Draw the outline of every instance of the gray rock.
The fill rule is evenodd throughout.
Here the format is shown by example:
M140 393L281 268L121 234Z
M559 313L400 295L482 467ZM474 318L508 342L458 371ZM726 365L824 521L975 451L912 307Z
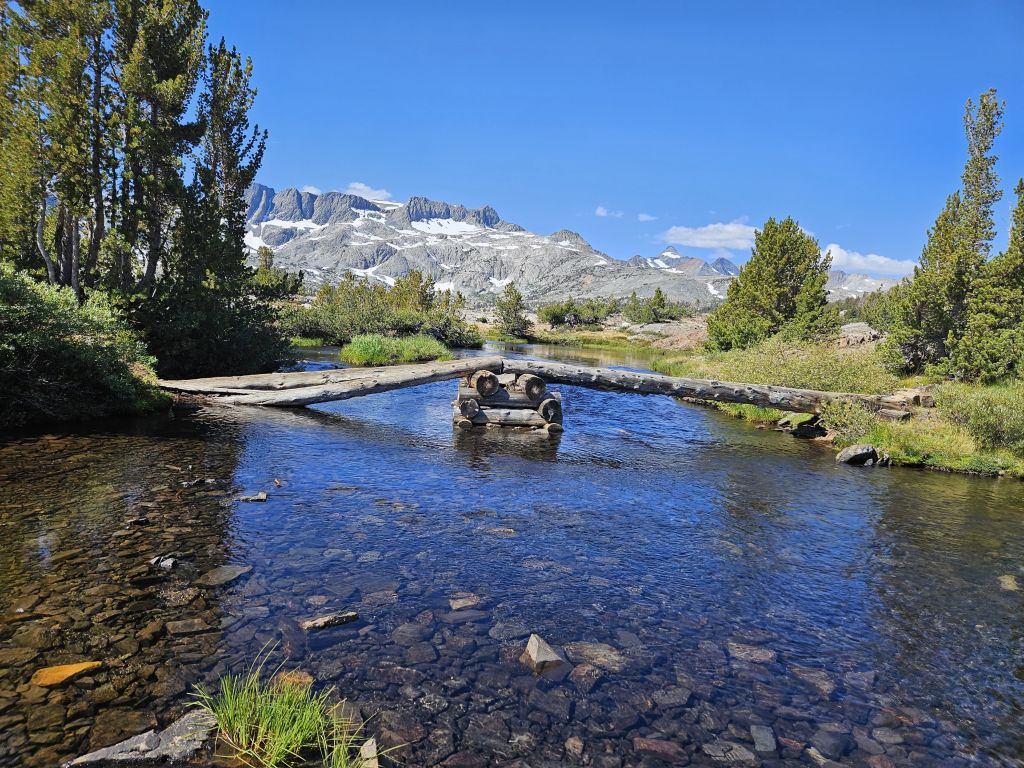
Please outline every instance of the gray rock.
M196 709L185 715L160 732L150 730L112 746L95 751L72 760L64 766L88 766L92 768L103 768L115 766L122 768L130 768L155 765L183 765L192 761L200 751L208 747L213 734L214 722L205 711Z
M704 744L702 749L705 754L716 762L727 765L750 766L760 766L760 761L755 754L739 743L727 741L716 741Z
M860 466L875 462L878 458L878 454L874 446L869 444L856 444L848 447L842 450L836 457L836 462L843 463L855 466Z
M520 658L521 662L527 666L534 672L538 674L566 663L565 659L553 648L537 634L531 634L527 643L525 651Z
M195 618L169 622L165 626L167 632L172 635L185 635L196 634L208 631L212 629L207 623L200 619Z
M842 757L850 751L854 744L852 737L848 734L820 728L810 738L810 743L822 753L825 757L836 760Z
M223 586L248 573L252 570L252 566L225 565L214 568L195 581L196 585L210 587Z
M756 752L763 753L775 753L777 746L773 730L770 726L755 724L750 726L751 736L754 742L754 748Z
M358 613L354 611L345 611L343 612L335 613L300 621L300 627L306 631L312 631L334 627L353 622L359 619Z

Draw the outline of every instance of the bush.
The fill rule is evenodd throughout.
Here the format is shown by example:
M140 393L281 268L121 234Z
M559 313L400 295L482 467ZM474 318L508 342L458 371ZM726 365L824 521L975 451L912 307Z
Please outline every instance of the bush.
M168 401L155 385L152 358L147 356L143 345L101 295L94 294L80 307L73 292L38 283L8 267L0 266L0 429L38 421L66 421L150 411Z
M611 315L619 311L620 303L617 299L611 298L603 300L592 299L576 303L571 297L562 302L555 302L543 305L538 310L538 319L543 322L553 327L566 327L573 329L584 327L589 328L596 328Z
M522 295L513 283L509 283L496 301L496 320L495 325L500 333L509 337L524 337L530 330L532 325L526 315L526 306Z
M941 412L952 422L965 428L980 446L989 449L1005 449L1024 459L1024 381L1010 384L986 386L977 386L955 383L944 384L937 391L937 403Z
M653 296L645 299L639 299L634 291L622 307L623 316L630 322L634 324L643 325L680 319L688 316L692 313L685 304L668 301L661 289L657 288Z
M826 429L835 434L837 440L852 444L860 441L872 431L877 421L876 417L859 403L847 401L837 401L828 404L823 408L820 417L821 423Z
M374 334L356 336L340 350L341 359L353 365L368 365L375 366L436 360L446 360L452 357L447 347L433 337L421 334L397 338Z
M323 286L309 305L288 307L282 313L280 324L289 336L321 338L333 344L345 344L357 335L376 334L393 336L426 334L450 346L473 348L482 346L483 340L478 331L460 316L465 302L460 294L453 295L447 291L437 294L431 278L425 278L418 272L412 271L390 287L382 283L359 280L349 273L337 286Z

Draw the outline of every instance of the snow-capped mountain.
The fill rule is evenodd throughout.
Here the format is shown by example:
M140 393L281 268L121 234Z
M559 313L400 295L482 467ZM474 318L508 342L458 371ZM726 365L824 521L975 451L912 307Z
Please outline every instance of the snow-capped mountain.
M720 258L711 263L699 258L681 255L674 247L669 246L657 256L653 258L646 258L638 255L631 258L627 263L642 269L659 269L671 274L682 274L691 276L710 277L735 276L739 274L739 268L730 261L724 258Z
M337 192L314 194L291 188L280 191L258 184L249 189L246 243L253 252L262 245L273 248L277 265L294 271L303 270L308 285L337 282L347 273L388 283L414 269L431 276L439 290L461 291L470 304L486 304L512 281L531 304L573 297L648 296L660 287L671 300L685 301L700 309L719 305L740 268L724 257L711 262L681 254L671 246L652 258L637 256L623 262L595 249L577 233L564 229L544 236L505 221L490 206L474 209L418 196L405 203L367 199ZM843 298L893 286L894 281L834 271L828 285L832 298Z
M248 191L248 230L245 243L254 251L263 244L274 249L276 265L292 270L303 270L310 285L337 281L347 273L391 283L414 268L433 277L437 288L461 291L470 303L485 304L512 281L530 303L575 298L639 295L651 295L659 286L669 298L707 309L721 302L731 277L699 259L688 259L676 253L674 262L700 262L692 269L654 269L610 257L594 248L577 233L563 229L548 235L536 234L503 220L492 207L470 208L415 196L403 204L390 201L372 201L353 195L331 192L318 195L288 188L279 192L262 185L255 185Z
M834 300L852 297L858 297L879 290L886 291L898 284L897 280L885 278L878 278L856 273L848 273L838 270L831 270L826 285L830 298Z

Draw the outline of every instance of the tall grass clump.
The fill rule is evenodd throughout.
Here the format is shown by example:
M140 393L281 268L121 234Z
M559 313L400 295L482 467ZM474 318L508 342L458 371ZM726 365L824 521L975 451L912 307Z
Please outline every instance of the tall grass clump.
M223 756L250 768L279 768L304 764L316 754L328 768L361 768L365 763L359 752L362 724L336 719L334 712L340 711L340 707L329 708L328 703L334 689L314 692L312 684L291 680L284 676L266 672L267 653L263 652L246 672L239 676L228 674L221 678L218 691L214 693L199 684L196 689L197 704L211 715L216 726L218 747L222 744L231 753Z
M1005 384L982 386L959 383L947 383L938 388L937 403L942 414L950 421L966 429L978 444L987 449L1004 449L1024 459L1024 380Z
M341 349L340 356L343 361L358 366L377 366L437 360L447 360L453 357L445 345L433 337L420 334L411 336L394 338L376 334L369 334L355 337Z
M656 371L670 375L830 391L881 394L891 392L898 387L898 379L882 367L878 354L872 349L839 349L832 342L790 341L776 336L749 348L726 351L700 351L678 355L667 355L652 362L651 367Z

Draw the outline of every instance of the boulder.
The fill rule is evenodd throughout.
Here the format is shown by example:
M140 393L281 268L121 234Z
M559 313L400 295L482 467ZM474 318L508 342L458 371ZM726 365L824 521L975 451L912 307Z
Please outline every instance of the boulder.
M535 674L540 674L549 669L553 669L566 663L565 659L553 648L537 634L531 634L527 643L525 651L520 658L521 662L531 669Z
M874 446L869 444L858 444L849 446L841 451L836 457L836 462L856 466L874 464L880 456Z

